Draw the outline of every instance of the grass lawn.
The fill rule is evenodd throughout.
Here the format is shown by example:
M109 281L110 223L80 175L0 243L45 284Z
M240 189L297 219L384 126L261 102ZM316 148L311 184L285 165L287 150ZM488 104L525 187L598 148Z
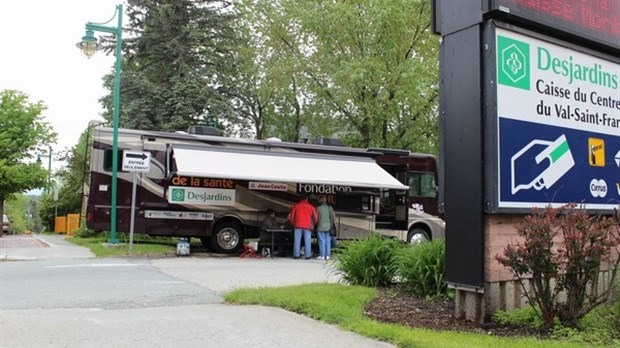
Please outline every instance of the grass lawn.
M129 252L129 242L123 240L118 246L104 246L108 238L96 237L85 238L79 237L67 237L65 240L74 244L89 248L97 257L105 258L106 257L124 255L145 254L170 253L176 252L176 241L171 240L163 240L155 242L146 242L139 240L134 241L131 254Z
M507 338L478 334L416 329L400 325L379 323L364 316L363 309L377 294L375 289L358 286L348 286L340 284L306 284L304 285L275 288L245 289L236 290L225 295L225 300L230 303L247 304L257 304L278 307L310 317L374 339L389 342L400 347L446 348L481 347L550 348L557 347L567 348L588 346L570 342L534 339L536 338Z

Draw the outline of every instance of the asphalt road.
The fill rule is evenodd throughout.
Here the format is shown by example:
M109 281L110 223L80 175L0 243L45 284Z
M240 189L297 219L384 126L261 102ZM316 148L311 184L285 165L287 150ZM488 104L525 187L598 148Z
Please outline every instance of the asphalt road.
M0 264L2 268L2 310L45 309L78 309L105 310L143 308L160 306L206 304L222 302L220 294L209 289L172 277L161 272L146 260L104 259L74 260L48 260L21 262L10 262Z
M257 306L240 306L223 304L222 293L233 289L244 287L275 286L316 282L337 282L338 278L327 262L315 260L269 259L242 259L235 257L201 257L150 259L94 259L82 250L66 250L65 255L75 255L65 259L47 250L39 260L29 251L30 261L0 261L0 347L233 347L354 347L393 347L384 343L368 339L332 326L281 309ZM5 248L0 253L16 255ZM72 248L59 242L63 248Z

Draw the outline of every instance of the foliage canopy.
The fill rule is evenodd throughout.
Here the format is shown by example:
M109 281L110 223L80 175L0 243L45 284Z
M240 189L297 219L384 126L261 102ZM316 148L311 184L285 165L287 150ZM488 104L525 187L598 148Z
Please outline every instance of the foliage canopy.
M255 43L246 61L244 80L248 96L244 100L247 114L253 119L258 137L268 134L296 142L307 131L310 136L338 136L349 146L400 148L433 153L437 153L438 118L438 38L432 35L430 28L430 2L417 0L365 0L353 2L320 2L305 0L273 0L260 2L246 1L239 6L245 25L248 42Z
M190 125L201 124L227 116L229 112L228 95L231 83L227 80L228 72L236 65L232 47L236 41L230 22L235 18L225 1L215 0L129 0L126 13L130 21L123 30L129 34L124 38L121 80L121 108L119 125L126 128L168 131L186 130ZM113 93L100 99L105 109L104 117L110 124L113 117ZM114 81L114 74L104 77L104 83L112 92ZM103 40L108 51L114 50L113 37Z
M18 193L32 189L44 187L48 173L39 164L31 160L39 153L45 152L44 148L55 140L56 135L47 123L43 121L42 113L45 109L44 103L40 102L32 103L24 93L14 90L2 90L0 97L0 157L0 216L3 212L4 206L4 200L14 193Z

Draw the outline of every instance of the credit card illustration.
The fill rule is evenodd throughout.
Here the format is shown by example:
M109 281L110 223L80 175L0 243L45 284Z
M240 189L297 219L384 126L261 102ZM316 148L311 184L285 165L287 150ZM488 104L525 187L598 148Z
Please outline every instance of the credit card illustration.
M549 189L572 168L574 167L575 162L565 135L564 134L553 141L538 139L534 139L511 157L511 191L513 195L522 190L528 190L533 188L536 190Z

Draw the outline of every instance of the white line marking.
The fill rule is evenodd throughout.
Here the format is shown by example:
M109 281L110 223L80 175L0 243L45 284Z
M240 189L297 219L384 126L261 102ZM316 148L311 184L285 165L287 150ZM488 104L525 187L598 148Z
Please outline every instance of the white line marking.
M107 263L103 263L101 264L84 264L66 265L62 265L48 266L45 268L70 268L89 267L133 267L145 265L146 264L121 264Z

